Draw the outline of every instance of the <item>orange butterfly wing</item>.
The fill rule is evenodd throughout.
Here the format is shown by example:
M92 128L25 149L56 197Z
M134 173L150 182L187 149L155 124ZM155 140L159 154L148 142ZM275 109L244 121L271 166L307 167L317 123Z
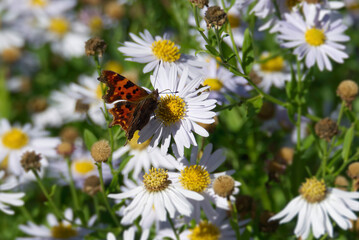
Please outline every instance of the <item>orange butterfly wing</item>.
M136 107L136 103L126 102L122 101L115 104L115 106L108 111L113 115L114 118L109 127L111 127L114 125L119 125L127 132L130 126L129 126L133 118L134 111Z
M107 85L108 89L106 93L103 97L106 103L112 103L118 100L126 100L132 102L137 102L149 95L144 89L138 86L123 76L117 73L111 71L103 70L99 80Z

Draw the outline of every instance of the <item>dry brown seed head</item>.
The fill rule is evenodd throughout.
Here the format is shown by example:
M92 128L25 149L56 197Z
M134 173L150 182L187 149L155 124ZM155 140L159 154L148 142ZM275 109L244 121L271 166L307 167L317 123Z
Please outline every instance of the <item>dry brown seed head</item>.
M26 172L27 172L32 169L37 170L35 171L40 171L41 166L41 162L40 164L41 157L40 154L36 154L35 151L27 151L22 155L21 160L20 162L25 171Z
M359 179L359 162L353 162L355 163L351 163L348 168L347 173L348 176L353 179Z
M107 161L111 154L111 148L108 141L106 140L101 140L94 143L91 148L91 155L96 162L103 162Z
M216 178L213 183L213 189L216 194L222 197L228 198L226 197L228 197L233 193L235 185L235 182L231 176L227 175L223 175Z
M105 41L104 40L97 37L96 37L89 39L85 44L85 52L87 56L93 56L97 55L100 57L102 57L107 47L107 45Z
M318 136L319 137L329 142L332 138L333 137L338 134L338 127L336 123L332 120L328 118L323 118L325 119L321 119L320 121L316 123L315 127L315 131Z
M93 196L98 192L101 191L101 186L100 181L98 177L94 175L87 177L84 182L84 184L83 191L88 194L88 195Z
M207 9L207 10L204 18L207 24L208 29L212 27L214 27L217 29L218 29L222 26L223 26L226 21L227 17L227 14L218 6L212 6Z

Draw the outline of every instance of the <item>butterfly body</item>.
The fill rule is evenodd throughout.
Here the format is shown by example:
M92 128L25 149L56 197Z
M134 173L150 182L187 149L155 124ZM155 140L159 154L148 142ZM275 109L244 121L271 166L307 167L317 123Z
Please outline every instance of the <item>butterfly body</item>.
M153 92L149 93L144 89L140 87L121 75L111 71L103 71L98 80L108 85L108 89L106 93L103 97L106 103L112 103L119 100L123 100L116 103L114 107L108 111L115 117L108 127L115 125L120 125L126 132L126 136L129 142L137 130L141 130L149 121L151 116L154 112L158 105L158 99L159 95L158 90L154 90Z

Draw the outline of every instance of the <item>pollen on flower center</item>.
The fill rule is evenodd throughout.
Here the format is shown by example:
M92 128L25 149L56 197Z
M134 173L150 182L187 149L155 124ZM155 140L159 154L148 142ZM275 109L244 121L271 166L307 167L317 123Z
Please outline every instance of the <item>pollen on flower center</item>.
M47 5L47 0L31 0L31 4L32 6L36 6L43 7Z
M147 173L143 176L143 180L144 186L149 192L157 192L162 191L168 187L171 182L168 178L167 170L161 169L153 168L149 170L149 173Z
M2 142L5 147L12 149L20 149L28 144L29 139L28 135L21 130L17 128L14 128L4 134L2 138Z
M161 97L157 108L155 111L156 116L161 122L167 126L168 126L182 119L185 115L186 108L185 107L186 105L184 101L181 97L173 95L166 95L165 97Z
M279 56L272 58L262 63L261 63L260 67L262 71L267 72L277 72L281 71L284 67L284 61L283 57ZM268 55L265 55L261 57L262 60L268 57Z
M83 160L79 160L75 162L74 163L74 168L77 173L84 175L91 171L95 169L93 161L85 159Z
M140 144L138 142L137 144L139 137L138 131L136 131L133 136L133 137L129 142L129 146L130 144L131 149L138 150L142 150L147 149L147 148L151 141L151 139L148 140Z
M314 203L322 201L326 197L327 189L323 179L320 181L315 178L310 178L312 179L307 179L305 183L303 183L299 190L299 191L303 198L304 198L310 203Z
M199 223L191 232L188 236L189 239L192 240L216 240L220 239L220 235L221 236L219 228L213 224L206 221L202 221L204 222Z
M312 29L308 29L305 33L305 39L308 44L312 46L319 46L325 43L326 39L326 37L323 31L323 30L315 28L310 28Z
M51 236L57 239L65 239L77 236L78 234L76 230L71 227L73 226L69 225L63 225L61 222L60 224L51 228Z
M210 86L210 90L215 91L219 91L221 88L222 90L223 84L219 79L215 78L207 78L203 83L204 86Z
M63 35L68 32L69 28L69 23L66 19L62 18L53 18L50 23L49 28L50 31L59 35Z
M152 43L152 51L156 58L165 62L172 62L177 61L180 57L179 49L172 41L168 40L159 40Z
M182 171L181 169L181 174L179 178L180 182L185 189L191 190L197 192L202 192L208 187L211 182L210 176L208 172L203 166L197 165L193 165L189 167L185 167Z

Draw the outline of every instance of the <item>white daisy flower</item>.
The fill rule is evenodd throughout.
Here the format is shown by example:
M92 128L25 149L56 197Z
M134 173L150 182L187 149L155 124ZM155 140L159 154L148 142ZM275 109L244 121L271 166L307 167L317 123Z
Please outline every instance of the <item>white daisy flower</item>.
M0 55L2 55L6 54L6 51L9 51L23 47L25 43L25 40L23 36L18 32L14 29L5 26L1 26L2 23L0 21Z
M305 58L305 63L308 68L312 67L316 63L321 71L325 68L330 71L332 70L332 65L329 59L330 58L339 63L343 63L344 59L349 57L344 51L346 47L339 43L349 41L349 37L343 34L347 27L342 24L341 18L331 23L329 15L325 15L322 20L319 20L320 12L321 10L315 5L310 6L304 2L303 8L304 18L297 11L290 14L285 14L285 21L280 22L281 25L279 38L285 41L282 45L287 48L295 48L293 53L297 55L301 61L301 59Z
M76 218L75 220L74 218L72 209L69 208L64 211L64 216L67 220L58 221L55 215L51 214L47 214L47 223L49 224L43 225L38 225L32 222L27 222L27 225L20 225L19 229L30 237L19 237L15 239L19 240L55 240L60 239L79 240L83 240L86 235L91 232L90 230L72 226L71 222L73 222L80 225L81 223L80 219ZM89 218L88 226L91 227L96 220L96 216Z
M127 192L116 194L109 194L108 197L119 200L122 199L133 198L132 202L124 209L124 216L121 221L122 224L132 224L139 216L146 217L150 212L154 210L159 221L167 221L167 212L170 218L174 218L176 213L179 213L180 215L189 216L193 210L193 207L186 198L190 198L199 201L203 199L201 195L195 192L179 188L172 184L169 180L167 172L163 169L152 168L150 171L143 176L143 185L137 187Z
M172 92L163 96L162 95L155 113L155 117L152 117L148 124L139 132L139 144L152 137L151 142L149 147L153 148L161 143L161 150L163 154L167 153L171 140L172 135L177 146L179 154L183 157L184 147L188 148L192 145L197 145L193 132L205 137L209 135L207 131L197 123L202 123L209 124L214 122L215 112L211 111L215 106L216 100L212 99L208 99L209 93L204 91L209 87L198 88L202 81L199 77L188 82L188 70L186 67L179 78L177 68L174 64L170 69L166 70L161 66L156 76L151 76L152 85L158 87L158 92Z
M23 206L25 201L21 200L25 195L26 194L22 192L16 193L7 192L10 190L14 188L18 185L18 183L15 178L11 177L7 179L2 183L0 183L0 211L13 216L14 212L10 207L11 206ZM4 171L0 171L0 181L2 180L5 174L5 172Z
M315 238L318 238L327 233L332 239L333 235L333 227L330 220L331 217L341 229L347 230L351 228L352 224L351 220L355 220L358 218L352 211L359 211L359 201L354 199L359 199L359 192L348 192L333 188L327 188L323 180L320 181L315 178L312 178L303 183L299 191L301 195L295 198L280 212L271 218L269 220L276 220L281 219L280 223L286 223L293 219L298 214L298 218L294 233L298 237L305 239L309 236L311 230Z
M286 62L282 56L278 56L271 58L269 53L266 52L261 55L260 59L265 62L254 64L252 70L260 79L260 83L257 85L261 88L266 92L269 92L271 87L274 86L277 88L284 88L285 84L285 81L291 81L291 75L289 63Z
M192 78L202 73L201 65L194 57L187 55L181 54L179 46L175 45L175 43L170 40L168 40L166 35L163 37L157 36L153 37L148 30L145 30L139 37L132 33L130 33L130 36L134 42L130 42L126 41L123 46L118 48L120 52L121 52L127 56L126 60L136 62L143 63L147 63L143 70L144 73L154 71L154 75L156 75L160 65L167 68L175 64L179 67L180 72L184 70L185 66L189 68L189 74Z
M229 220L227 211L218 210L213 217L209 221L205 220L200 222L193 228L184 230L183 232L178 235L180 240L205 239L228 240L236 240L237 238L236 234L231 225ZM173 232L173 229L166 228L159 231L156 236L154 240L161 240L167 237L167 238L176 239L176 237ZM248 222L248 220L244 220L239 222L238 228L240 228L240 233L244 232L244 227ZM180 226L176 226L176 229L180 229Z
M86 178L91 176L95 176L99 177L99 173L94 161L89 151L84 150L82 146L76 146L74 152L70 157L71 163L71 167L70 165L72 177L76 187L82 189ZM50 174L57 178L62 184L67 184L70 180L67 163L64 159L59 159L59 160L51 162L50 167L49 165ZM112 179L111 169L108 164L102 164L102 172L104 181L106 182Z
M162 155L160 148L154 147L152 151L148 151L148 146L150 143L150 139L141 144L137 143L139 137L138 132L135 132L133 138L129 141L127 145L120 148L113 153L113 158L116 162L120 158L127 153L132 157L130 158L121 172L123 175L127 176L133 169L132 177L137 179L139 175L143 169L150 169L152 165L153 167L158 168L173 169L174 167L172 163L176 161L170 154Z
M40 162L42 167L40 174L44 173L43 172L43 168L47 165L47 161L45 157L55 157L57 156L55 148L61 141L57 138L53 137L49 137L49 133L37 127L33 127L29 124L24 125L23 127L19 126L11 126L9 122L5 118L0 121L0 161L3 166L5 166L8 172L13 174L22 178L33 178L32 172L25 173L21 165L20 161L23 153L27 151L34 151L39 154L40 154L42 158Z
M127 229L123 231L123 238L121 239L130 240L135 240L135 234L137 230L137 228L133 226L132 226ZM143 230L141 236L139 240L146 240L148 239L149 231L145 230ZM115 240L117 239L115 235L113 233L109 232L106 237L106 240Z
M194 210L190 216L185 220L189 221L194 218L198 223L200 219L201 208L209 219L216 213L211 203L215 203L217 207L223 208L229 210L227 199L219 196L215 194L212 185L213 181L220 176L233 174L234 171L215 173L213 172L225 161L225 157L223 153L223 149L219 149L212 153L213 148L212 144L208 144L203 151L201 159L197 162L198 152L198 148L193 146L190 161L183 157L180 157L177 152L174 146L173 151L178 161L175 167L176 167L179 172L169 172L168 175L173 184L184 189L196 192L202 195L204 199L201 201L188 200L194 205ZM241 186L239 182L235 181L235 190L233 194L239 193L238 187ZM231 200L236 200L232 195Z
M217 104L221 105L229 102L224 96L230 94L236 97L248 97L250 96L248 92L252 88L248 84L247 80L242 77L235 76L229 71L225 68L221 66L217 63L216 59L208 57L204 59L206 60L204 79L202 85L210 87L210 93L209 98L217 100Z

